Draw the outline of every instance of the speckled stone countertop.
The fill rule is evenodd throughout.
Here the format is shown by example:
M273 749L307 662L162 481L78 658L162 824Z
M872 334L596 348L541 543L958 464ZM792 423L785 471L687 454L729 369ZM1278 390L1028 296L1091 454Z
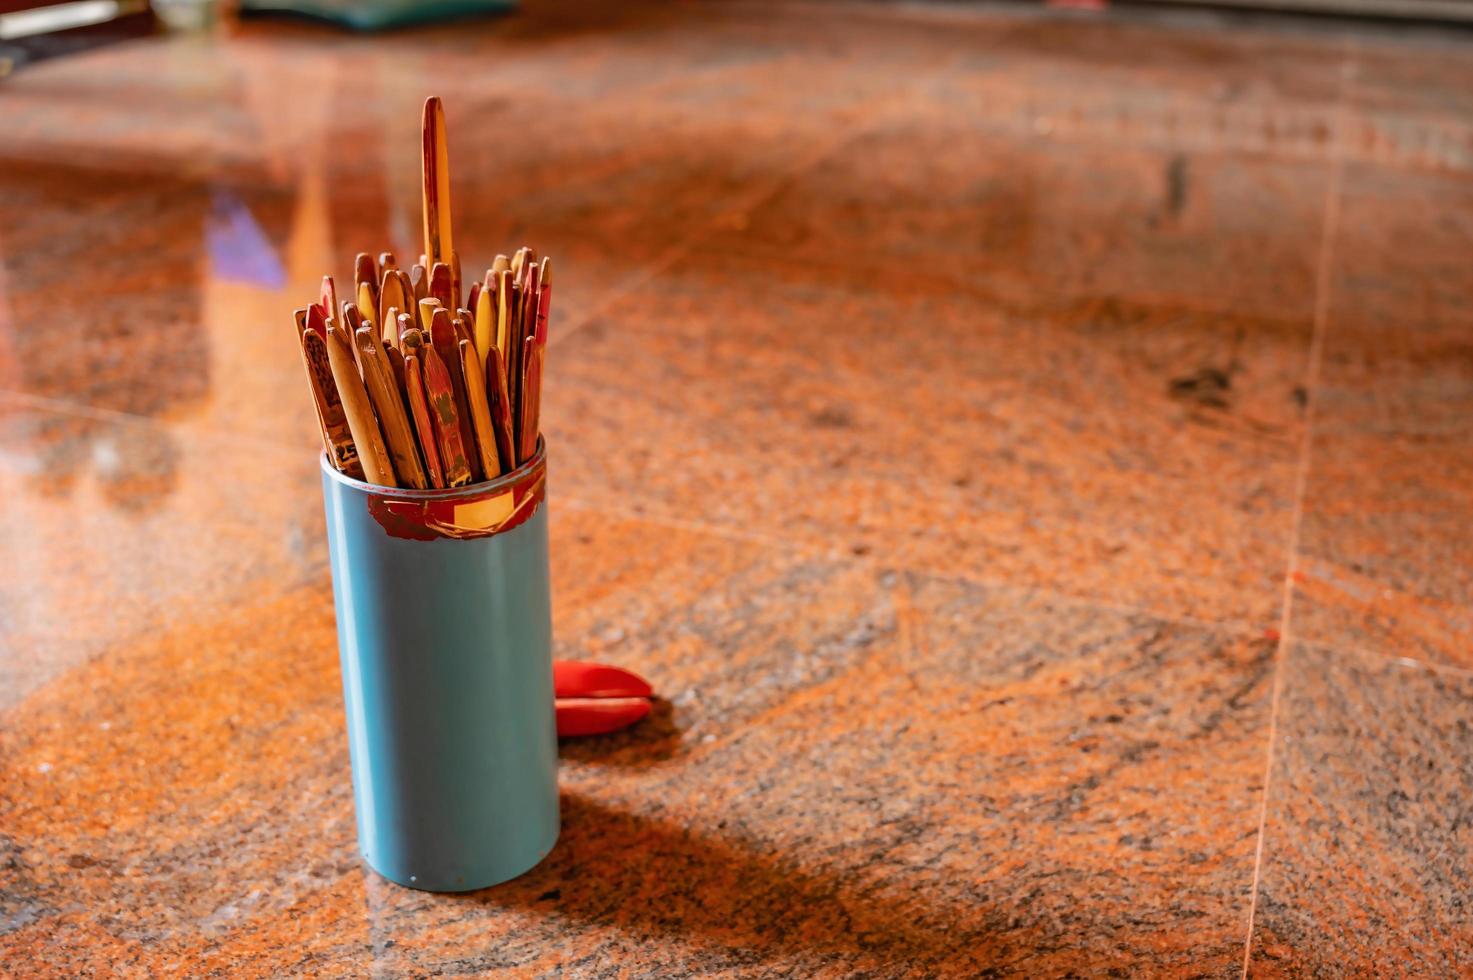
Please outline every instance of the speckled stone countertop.
M1301 27L900 6L531 5L520 16L367 38L299 24L252 24L205 38L153 38L46 63L0 83L0 931L5 976L670 976L1473 975L1473 225L1473 47L1456 39ZM365 869L356 848L312 418L287 313L360 249L417 248L418 106L432 92L448 104L457 238L467 269L528 241L560 263L546 402L557 653L636 668L664 697L638 729L562 746L564 836L544 864L510 885L454 897L407 891Z

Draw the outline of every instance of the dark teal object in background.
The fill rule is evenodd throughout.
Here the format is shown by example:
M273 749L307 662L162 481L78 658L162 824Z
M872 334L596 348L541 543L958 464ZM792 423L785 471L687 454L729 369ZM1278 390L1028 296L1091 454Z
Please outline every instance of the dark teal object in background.
M506 881L532 868L551 850L558 836L557 752L553 689L544 448L513 474L469 488L421 491L380 488L343 476L322 457L323 484L360 849L371 867L396 883L432 891L468 891Z
M240 11L250 14L289 14L327 21L363 31L373 31L489 13L499 13L517 9L516 0L242 0Z

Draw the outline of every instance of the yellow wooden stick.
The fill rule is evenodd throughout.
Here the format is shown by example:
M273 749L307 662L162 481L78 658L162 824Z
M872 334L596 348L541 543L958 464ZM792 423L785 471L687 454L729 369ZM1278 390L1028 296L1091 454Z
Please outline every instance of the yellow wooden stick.
M327 348L330 366L351 434L368 483L394 488L399 485L367 393L352 354L353 346L349 342L344 330L333 324L327 329Z
M393 336L397 342L397 323L387 314L391 308L401 311L410 308L407 299L402 293L401 284L396 270L390 269L384 272L379 292L378 323L385 337Z
M426 331L430 330L435 311L442 308L440 301L432 297L428 297L420 300L418 305L421 328Z
M387 347L396 348L400 345L400 339L399 312L398 307L390 305L384 311L382 331L382 340Z
M403 482L415 489L426 489L428 485L426 475L419 459L415 440L397 382L381 348L375 343L373 331L365 326L355 334L355 341L359 349L365 388L381 422L386 444L396 473Z
M366 323L372 324L377 314L377 306L375 302L374 289L371 284L365 282L359 284L357 288L357 307L360 314Z
M480 360L473 344L466 340L461 340L458 345L465 385L481 467L486 479L493 479L501 473L501 465Z
M474 338L480 365L480 373L484 374L489 351L495 345L497 337L497 315L491 292L483 289L478 296L474 319Z

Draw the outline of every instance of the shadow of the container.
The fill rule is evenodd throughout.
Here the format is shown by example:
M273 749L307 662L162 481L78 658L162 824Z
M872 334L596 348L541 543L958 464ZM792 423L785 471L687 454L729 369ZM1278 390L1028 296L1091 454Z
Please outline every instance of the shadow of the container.
M705 837L673 821L625 812L566 792L562 797L563 831L558 846L539 867L511 883L457 897L489 907L538 909L565 923L571 919L592 928L589 943L613 943L609 955L641 938L676 938L697 947L713 969L764 962L801 960L803 969L873 972L887 976L984 975L1003 951L997 946L999 927L1005 927L1007 946L1057 946L1057 937L1034 936L985 903L957 901L960 888L947 888L950 899L925 886L940 876L923 868L911 890L895 889L858 870L825 865L818 845L800 861L742 841L739 836ZM623 934L622 941L609 934L610 927ZM578 952L598 956L597 946Z
M627 768L638 768L673 758L681 749L681 732L676 724L673 705L669 701L653 696L650 714L629 728L599 736L559 739L559 758L585 764Z

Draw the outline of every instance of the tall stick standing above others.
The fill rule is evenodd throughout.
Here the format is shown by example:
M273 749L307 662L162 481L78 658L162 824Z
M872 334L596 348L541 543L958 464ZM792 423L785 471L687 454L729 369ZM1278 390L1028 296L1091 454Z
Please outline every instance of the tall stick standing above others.
M449 264L453 246L452 238L448 155L444 109L439 97L430 97L424 105L422 130L423 136L423 219L426 269L432 269L437 261Z

